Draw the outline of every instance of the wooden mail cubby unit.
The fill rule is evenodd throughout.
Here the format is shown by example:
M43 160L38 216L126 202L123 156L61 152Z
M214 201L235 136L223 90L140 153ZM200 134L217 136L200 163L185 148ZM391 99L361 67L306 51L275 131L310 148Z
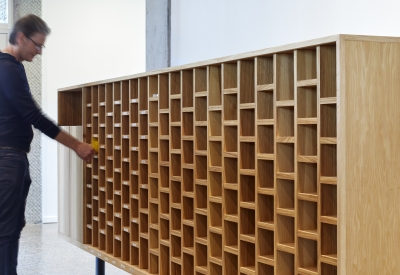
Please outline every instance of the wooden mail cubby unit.
M90 143L93 138L99 140L99 152L92 162L84 164L82 184L83 246L97 256L103 257L132 274L189 275L209 274L214 275L274 275L395 274L400 268L390 256L384 259L393 264L378 268L379 251L400 252L394 244L400 215L394 196L400 197L392 172L400 166L392 158L399 152L399 130L394 128L390 119L399 115L399 96L400 50L400 39L340 35L307 42L132 76L62 89L59 93L59 124L64 125L82 125L84 141ZM386 269L394 273L379 273ZM373 238L382 239L378 243Z

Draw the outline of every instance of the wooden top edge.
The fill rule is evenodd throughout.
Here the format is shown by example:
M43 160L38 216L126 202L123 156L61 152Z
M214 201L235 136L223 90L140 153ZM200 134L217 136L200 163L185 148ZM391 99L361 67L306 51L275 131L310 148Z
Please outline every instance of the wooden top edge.
M109 83L113 82L139 78L144 77L161 74L165 74L174 71L189 69L211 65L217 65L223 63L235 61L243 59L250 58L282 52L293 50L300 48L305 48L324 44L335 43L339 41L340 35L334 35L330 36L314 39L301 42L297 42L279 46L237 54L204 61L181 65L148 72L144 72L136 74L120 77L86 83L62 88L58 89L58 92L75 91L85 87Z

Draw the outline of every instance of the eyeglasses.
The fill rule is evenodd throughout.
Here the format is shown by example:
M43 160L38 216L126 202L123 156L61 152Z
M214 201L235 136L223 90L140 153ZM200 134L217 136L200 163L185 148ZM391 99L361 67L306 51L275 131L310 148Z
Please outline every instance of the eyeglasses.
M33 40L29 37L26 36L28 39L32 41L35 45L36 50L39 51L43 50L45 47L44 45L40 45L38 44Z

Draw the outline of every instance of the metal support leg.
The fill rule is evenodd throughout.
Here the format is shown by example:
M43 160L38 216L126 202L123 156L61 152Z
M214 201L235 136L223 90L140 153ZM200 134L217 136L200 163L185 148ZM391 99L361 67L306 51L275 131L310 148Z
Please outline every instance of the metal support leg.
M105 275L105 262L102 260L96 257L96 275Z

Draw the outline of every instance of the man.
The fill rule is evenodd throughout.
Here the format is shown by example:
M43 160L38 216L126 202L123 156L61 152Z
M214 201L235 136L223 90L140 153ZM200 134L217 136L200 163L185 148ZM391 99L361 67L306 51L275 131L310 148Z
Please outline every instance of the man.
M50 33L50 29L42 19L34 15L29 15L17 21L9 38L10 45L0 52L0 275L13 275L17 274L18 243L22 229L25 225L25 216L24 216L26 200L31 182L27 157L33 136L32 125L51 138L74 150L80 158L86 161L91 160L95 152L90 145L79 141L62 130L47 118L43 114L32 98L22 61L31 61L37 54L41 54L44 47L46 36Z

